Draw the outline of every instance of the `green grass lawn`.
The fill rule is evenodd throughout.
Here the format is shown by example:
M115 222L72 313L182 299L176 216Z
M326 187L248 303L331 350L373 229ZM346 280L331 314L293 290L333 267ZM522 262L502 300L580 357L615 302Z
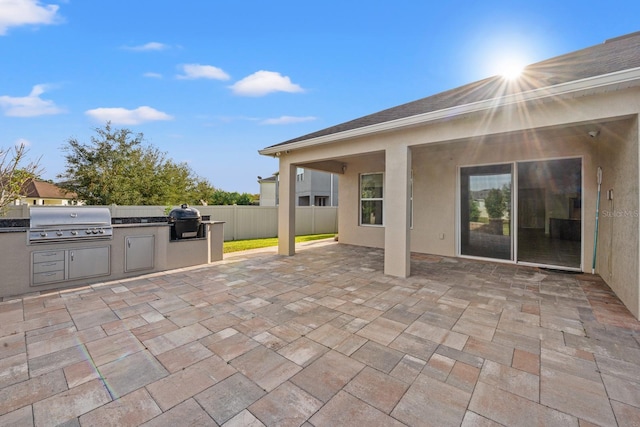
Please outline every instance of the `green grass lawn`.
M244 240L228 241L224 242L223 252L227 253L274 246L278 246L278 239L276 236L275 238L257 239ZM318 234L314 235L310 235L296 236L295 240L296 243L331 238L335 236L335 234Z

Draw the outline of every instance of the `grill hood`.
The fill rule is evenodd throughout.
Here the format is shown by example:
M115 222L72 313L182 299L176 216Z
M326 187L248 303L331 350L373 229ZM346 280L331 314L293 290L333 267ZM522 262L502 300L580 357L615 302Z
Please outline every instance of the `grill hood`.
M90 225L111 226L111 215L109 209L105 207L89 207L85 208L73 207L38 207L30 209L30 228L35 229L57 227L77 227L81 225Z
M106 239L111 239L113 234L110 210L105 207L75 207L34 207L30 209L30 227L28 235L28 240L30 244L38 243L93 240Z

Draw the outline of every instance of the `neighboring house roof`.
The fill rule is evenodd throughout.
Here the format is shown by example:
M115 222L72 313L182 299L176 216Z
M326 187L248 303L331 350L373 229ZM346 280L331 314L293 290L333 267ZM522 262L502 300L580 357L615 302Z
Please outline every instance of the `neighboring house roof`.
M262 154L270 154L269 149L285 145L327 136L388 122L494 99L552 87L589 78L640 68L640 32L630 34L609 40L601 44L563 55L527 66L515 83L509 84L501 76L495 76L411 102L394 107L271 146L261 151Z
M272 175L272 176L265 178L260 178L258 182L261 183L275 182L277 181L277 177L276 175Z
M74 193L69 193L54 184L45 181L33 180L29 180L25 185L22 192L24 197L29 198L56 199L71 199L77 195Z

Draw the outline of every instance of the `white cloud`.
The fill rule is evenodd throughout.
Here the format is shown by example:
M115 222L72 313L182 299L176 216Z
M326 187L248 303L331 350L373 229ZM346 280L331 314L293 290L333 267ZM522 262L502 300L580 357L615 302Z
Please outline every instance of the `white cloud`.
M44 115L53 115L63 113L63 109L55 105L54 101L41 99L40 97L47 89L48 85L35 85L29 95L25 97L0 96L0 107L4 109L6 116L15 117L32 117Z
M310 116L301 117L289 116L282 116L278 118L273 118L267 119L262 121L261 124L266 125L282 125L312 121L316 120L316 117Z
M123 48L129 50L134 51L160 51L164 50L169 49L170 46L162 43L156 42L150 42L145 44L136 46L126 46Z
M221 69L217 67L209 65L193 64L185 64L181 66L184 74L180 75L176 75L178 79L199 79L203 78L205 79L226 80L231 79L229 75Z
M243 96L263 96L273 92L287 92L292 93L305 91L299 85L292 83L289 77L283 76L277 72L261 70L254 73L233 84L231 88L235 94Z
M57 14L59 7L58 5L40 5L40 1L36 0L0 0L0 35L5 35L10 27L16 27L26 25L49 24L53 24L59 21Z
M19 138L19 139L15 141L14 146L17 148L23 147L27 147L31 146L31 142L28 140L23 138Z
M161 79L163 77L162 74L153 72L147 72L143 74L144 77L151 78Z
M132 110L121 108L98 108L86 111L85 114L100 122L110 121L114 124L123 125L134 125L154 121L163 121L172 120L173 117L165 113L148 106L142 106Z

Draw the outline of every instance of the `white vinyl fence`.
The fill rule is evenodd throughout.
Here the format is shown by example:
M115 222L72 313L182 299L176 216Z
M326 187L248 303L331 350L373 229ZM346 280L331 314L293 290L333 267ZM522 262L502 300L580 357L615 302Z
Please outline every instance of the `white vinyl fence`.
M212 221L224 221L224 241L260 238L277 237L278 221L277 207L247 206L234 206L192 206L200 211L201 215L209 215ZM335 233L338 231L337 207L311 207L296 207L296 235ZM167 215L168 210L166 206L124 206L110 205L110 209L112 218L135 217L154 217ZM29 218L29 206L11 206L5 218Z

